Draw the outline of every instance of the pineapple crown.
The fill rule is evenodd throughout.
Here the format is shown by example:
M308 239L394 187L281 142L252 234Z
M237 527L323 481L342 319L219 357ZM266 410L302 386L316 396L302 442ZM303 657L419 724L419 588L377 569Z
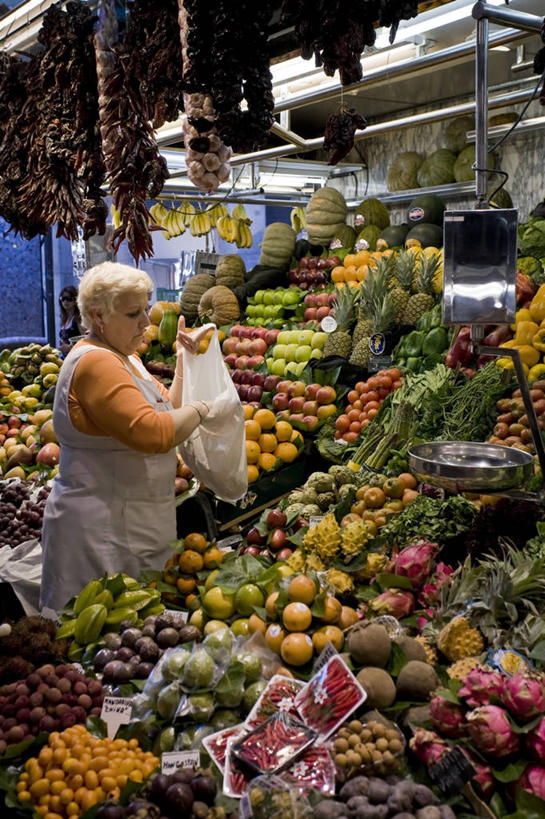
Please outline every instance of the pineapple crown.
M372 323L372 333L386 333L390 326L395 323L396 315L396 306L392 299L387 294L379 301L375 302Z
M440 265L440 259L438 254L428 255L422 253L419 259L419 267L416 280L416 285L418 292L430 295L434 295L433 282L434 277Z
M394 257L388 257L383 265L381 259L376 267L369 270L360 288L361 293L360 312L364 317L371 317L376 313L378 305L383 301L389 289L393 267L393 263L390 260Z
M336 288L336 301L334 309L334 316L337 323L337 329L347 331L354 318L354 310L356 299L359 294L357 289L346 285L344 288Z
M416 258L413 254L406 251L401 251L397 257L396 262L396 277L397 285L405 291L410 292L412 288L413 279L416 265Z

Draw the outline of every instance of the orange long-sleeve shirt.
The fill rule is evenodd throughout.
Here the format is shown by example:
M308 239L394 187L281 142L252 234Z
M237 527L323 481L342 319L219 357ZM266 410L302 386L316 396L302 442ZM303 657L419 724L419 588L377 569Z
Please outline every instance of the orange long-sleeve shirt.
M69 412L71 421L78 431L90 435L112 437L134 450L148 454L167 453L174 446L174 423L170 413L156 411L137 387L121 358L106 349L92 349L86 353L76 365L69 393ZM168 400L168 391L161 383L154 379L163 397ZM141 377L136 368L132 368L136 378ZM82 339L77 346L89 343Z

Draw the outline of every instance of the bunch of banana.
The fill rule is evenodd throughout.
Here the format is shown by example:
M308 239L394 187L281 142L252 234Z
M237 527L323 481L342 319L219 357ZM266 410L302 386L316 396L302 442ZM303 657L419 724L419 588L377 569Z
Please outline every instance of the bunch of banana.
M193 236L199 237L208 234L212 228L209 213L206 211L198 211L192 216L190 224L190 231Z
M178 207L178 211L182 216L185 227L189 227L191 223L192 218L195 213L195 206L190 201L185 201Z
M162 203L156 203L150 210L150 215L156 224L164 228L163 234L166 239L170 239L182 235L186 229L183 214L178 210L165 208Z
M306 228L306 214L304 208L300 206L297 206L292 209L290 213L290 219L293 230L297 233Z
M253 221L248 217L244 207L242 204L236 204L231 214L232 218L242 221L249 226Z
M220 238L230 243L236 242L238 237L239 227L240 222L231 216L225 215L218 220L217 227L218 234Z
M164 222L169 212L167 208L159 201L150 208L149 213L155 223L160 226L164 226Z
M74 599L69 602L63 611L61 622L56 634L56 639L73 638L68 650L68 657L73 661L78 661L83 657L85 650L96 643L103 631L117 630L122 622L127 621L136 624L150 615L157 615L164 611L160 591L150 587L143 588L138 581L122 573L107 575L100 579L90 581Z
M212 228L217 227L218 222L221 218L225 216L229 216L229 212L226 206L221 203L218 203L211 208L208 212L209 217Z
M236 239L236 244L237 248L248 248L252 246L253 240L251 232L246 220L238 220L238 235Z

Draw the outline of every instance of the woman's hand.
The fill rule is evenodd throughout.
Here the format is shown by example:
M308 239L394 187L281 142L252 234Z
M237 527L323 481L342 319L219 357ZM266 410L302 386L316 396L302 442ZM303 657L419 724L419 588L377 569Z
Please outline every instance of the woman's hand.
M197 350L201 341L205 336L208 331L209 330L203 327L190 332L186 328L184 315L181 315L178 320L178 324L176 340L177 348L177 355L179 356L182 352L184 348L194 354Z

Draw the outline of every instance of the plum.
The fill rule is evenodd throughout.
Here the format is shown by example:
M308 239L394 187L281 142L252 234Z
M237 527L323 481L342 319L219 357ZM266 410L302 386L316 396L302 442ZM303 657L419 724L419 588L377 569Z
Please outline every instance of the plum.
M45 698L48 704L54 705L60 702L62 698L63 692L58 688L52 688L45 694Z
M178 813L182 815L189 814L192 810L194 801L193 792L189 784L182 782L175 782L169 786L165 794L165 799L168 810L174 814Z
M157 659L159 655L159 648L152 638L142 637L135 643L135 648L143 661L152 661Z
M143 632L137 628L134 627L127 629L121 633L121 645L126 647L133 648L137 640L143 636Z
M121 636L114 632L109 632L104 635L104 641L107 649L114 651L121 647Z
M119 804L112 802L104 802L99 807L95 815L95 819L125 819L127 812L125 807Z

